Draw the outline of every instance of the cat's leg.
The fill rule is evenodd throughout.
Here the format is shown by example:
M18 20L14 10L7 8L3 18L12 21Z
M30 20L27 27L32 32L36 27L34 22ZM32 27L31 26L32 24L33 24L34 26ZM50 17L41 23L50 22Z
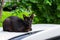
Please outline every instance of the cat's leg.
M3 23L3 31L12 31L12 27L11 22L9 18L7 18Z

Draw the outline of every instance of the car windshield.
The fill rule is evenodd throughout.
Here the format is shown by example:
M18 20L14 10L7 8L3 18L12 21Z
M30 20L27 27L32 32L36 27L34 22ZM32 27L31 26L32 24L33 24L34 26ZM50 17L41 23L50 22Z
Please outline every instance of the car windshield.
M49 38L46 40L60 40L60 36L54 36L56 37Z

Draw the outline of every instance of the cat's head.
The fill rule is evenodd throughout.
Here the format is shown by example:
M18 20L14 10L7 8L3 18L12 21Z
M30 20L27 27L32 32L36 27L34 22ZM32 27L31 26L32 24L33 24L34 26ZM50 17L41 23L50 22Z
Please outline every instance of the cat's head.
M28 18L26 15L23 15L25 23L28 24L27 29L28 30L31 30L31 27L32 22L34 15L35 14L31 14ZM29 29L29 28L30 28L30 29Z

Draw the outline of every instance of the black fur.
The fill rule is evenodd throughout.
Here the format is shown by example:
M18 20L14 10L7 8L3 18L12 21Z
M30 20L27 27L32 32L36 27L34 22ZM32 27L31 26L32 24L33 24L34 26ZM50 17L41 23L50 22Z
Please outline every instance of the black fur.
M27 17L24 15L23 14L24 20L20 19L20 18L15 16L11 16L4 20L3 25L3 31L16 32L27 32L32 30L31 26L33 17L33 13L30 17Z

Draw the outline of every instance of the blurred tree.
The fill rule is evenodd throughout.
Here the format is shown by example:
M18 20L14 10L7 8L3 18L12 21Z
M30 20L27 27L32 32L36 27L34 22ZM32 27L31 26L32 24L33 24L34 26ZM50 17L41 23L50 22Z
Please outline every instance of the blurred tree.
M4 0L0 0L0 19L2 15L2 9L3 5L4 1L3 3Z

